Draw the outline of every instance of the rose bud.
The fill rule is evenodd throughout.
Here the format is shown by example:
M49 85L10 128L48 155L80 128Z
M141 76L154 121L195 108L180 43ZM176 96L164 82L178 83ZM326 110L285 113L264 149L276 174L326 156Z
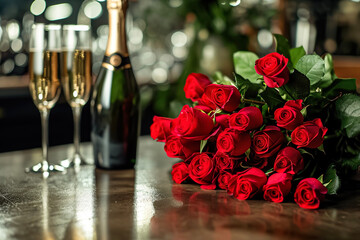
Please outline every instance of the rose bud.
M267 126L261 131L259 131L254 134L252 142L252 149L257 156L267 158L275 155L280 149L285 140L285 138L283 134L278 127L274 126Z
M236 159L229 156L228 154L219 151L214 155L214 159L216 163L216 168L217 166L218 171L223 171L227 170L229 171L233 171L235 167L235 161L239 161L239 159Z
M304 163L303 158L300 152L294 148L290 147L285 147L284 149L280 150L275 160L274 167L274 171L275 171L279 173L288 173L293 175L297 173L304 168Z
M213 158L210 153L201 153L197 154L194 154L188 167L189 169L189 175L191 179L195 182L199 184L206 185L213 184L215 173L215 162Z
M228 128L219 134L219 135L217 139L217 147L218 151L222 152L227 153L231 156L239 156L243 154L250 148L251 144L251 139L250 134L244 131L240 131L233 128Z
M263 185L267 182L267 178L265 174L262 170L255 168L250 168L246 170L245 171L239 172L232 177L229 181L228 186L228 193L236 198L240 200L245 200L251 198L262 189Z
M294 199L297 204L302 208L309 209L315 209L319 208L320 202L324 199L327 192L327 188L323 186L323 185L320 181L315 178L308 178L301 180L297 187L294 195Z
M292 175L287 173L274 173L269 177L267 182L264 186L263 188L264 194L263 196L265 200L279 203L284 201L284 197L288 195L291 189L291 185Z
M232 114L229 119L229 123L230 127L235 128L239 130L245 130L243 131L252 130L261 127L263 123L263 117L261 112L258 108L253 106L248 106L250 107L245 107L240 110L239 112L235 113Z
M274 52L267 55L255 61L255 69L258 74L263 76L264 77L264 81L267 86L271 88L276 88L280 87L284 85L288 82L289 78L289 71L287 67L288 59L282 55L278 53Z
M170 135L170 123L172 120L173 119L163 117L155 116L153 118L153 123L150 127L150 134L153 139L158 141L159 142L165 142L166 138L166 137Z
M233 175L231 173L224 171L220 173L218 179L218 184L219 188L227 190L229 181L232 177Z
M210 79L205 75L200 73L192 73L190 74L189 74L186 80L184 88L185 96L186 98L190 99L195 102L196 101L200 100L204 92L206 86L210 85L211 83Z
M312 148L317 148L322 145L324 138L325 135L328 129L324 127L321 121L322 120L318 118L311 121L308 121L303 124L299 126L292 132L291 136L291 140L293 144L297 145L297 148L303 147Z
M210 133L214 127L213 119L211 117L199 110L194 109L186 105L182 109L178 117L171 121L170 126L172 134L183 138L196 141L197 140L202 140L206 138Z
M175 158L180 158L185 160L186 158L190 157L193 153L201 151L200 150L200 141L193 141L185 139L172 135L166 139L166 141L164 147L164 149L168 157Z
M225 111L230 112L234 111L239 105L241 100L241 96L240 93L236 87L228 85L210 84L205 89L204 95L202 96L201 103L208 106L214 108L212 109L219 108Z
M180 162L173 165L172 168L173 169L171 173L172 174L172 178L174 182L179 184L183 182L188 179L189 175L189 172L187 164L183 162Z
M274 118L277 122L277 126L284 128L288 130L293 130L298 126L302 124L304 119L302 113L301 114L302 104L302 100L290 100L285 103L285 104L283 108L279 108L275 110L274 114Z

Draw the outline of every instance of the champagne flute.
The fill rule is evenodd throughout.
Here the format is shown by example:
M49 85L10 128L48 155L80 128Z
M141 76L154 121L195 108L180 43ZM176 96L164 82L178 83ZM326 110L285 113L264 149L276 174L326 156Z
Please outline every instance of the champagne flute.
M68 103L72 108L74 124L74 153L72 158L61 161L61 165L66 168L72 166L77 167L82 164L86 164L86 162L80 153L80 123L82 107L86 104L89 98L92 84L91 53L91 28L87 25L63 25L62 58L62 84L66 99Z
M46 178L49 176L49 171L64 171L65 169L58 165L49 165L48 160L48 121L50 111L58 100L61 91L60 84L60 61L61 39L61 26L56 24L47 25L40 23L32 25L32 28L30 41L29 66L29 76L30 78L29 89L34 103L40 112L42 129L42 162L26 169L26 172L36 172L43 173L43 177Z

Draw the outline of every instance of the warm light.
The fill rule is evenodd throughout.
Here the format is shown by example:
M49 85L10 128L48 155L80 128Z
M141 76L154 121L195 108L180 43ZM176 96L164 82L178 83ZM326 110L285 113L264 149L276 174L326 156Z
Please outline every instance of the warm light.
M18 39L14 39L11 43L11 48L14 52L18 52L22 49L23 45L23 43L21 39L17 38Z
M102 7L100 3L95 1L91 2L90 2L85 6L84 11L85 15L89 18L92 19L96 18L100 16L102 12Z
M30 12L34 15L39 15L43 13L46 7L46 2L43 0L36 0L31 4L30 8Z
M133 44L138 44L142 43L143 38L143 34L141 30L139 28L135 27L130 30L128 36L129 34L129 41Z
M6 26L6 30L8 34L9 39L12 40L18 38L20 33L20 27L18 22L13 20L9 22Z
M176 7L180 7L182 5L183 1L181 0L170 0L169 3L170 6L176 8Z
M230 1L230 3L229 4L234 7L239 5L241 2L241 0L233 0L235 1Z
M152 73L152 79L157 83L162 83L166 82L167 78L167 71L163 68L155 68Z
M63 4L58 4L50 6L49 6L45 12L45 18L49 20L49 21L53 21L68 18L72 13L72 7L70 4L66 3L61 3Z
M259 45L263 48L270 48L272 46L273 42L273 37L272 33L268 30L264 29L261 29L258 33L257 40L258 38Z
M182 47L186 45L187 41L187 37L185 33L180 31L176 31L178 32L173 33L171 37L171 41L174 46L177 47Z

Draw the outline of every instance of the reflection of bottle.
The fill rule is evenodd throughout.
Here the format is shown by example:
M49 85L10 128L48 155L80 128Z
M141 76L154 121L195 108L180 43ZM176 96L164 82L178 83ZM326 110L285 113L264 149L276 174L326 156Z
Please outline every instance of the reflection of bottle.
M125 26L125 20L127 5L127 0L108 0L107 5L109 16L109 33L107 46L103 62L97 78L91 104L92 118L92 139L94 147L94 157L96 166L101 168L112 169L130 168L134 166L136 157L137 140L139 131L139 103L140 99L138 87L132 70L126 43Z
M135 232L133 229L134 225L134 200L135 171L131 169L120 171L107 171L99 169L95 169L96 189L96 233L96 239L106 240L115 239L136 239Z

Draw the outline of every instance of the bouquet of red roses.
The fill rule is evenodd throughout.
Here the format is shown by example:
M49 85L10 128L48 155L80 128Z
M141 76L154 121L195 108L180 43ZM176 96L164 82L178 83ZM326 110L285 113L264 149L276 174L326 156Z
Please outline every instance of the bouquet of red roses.
M331 55L325 55L324 59L317 55L306 55L302 47L290 48L287 40L280 35L275 35L276 51L261 58L250 52L238 52L234 54L235 75L233 81L217 72L212 82L205 74L193 73L188 76L184 88L186 98L193 100L192 107L185 105L177 118L173 119L155 116L151 128L151 137L160 142L165 142L164 149L169 157L182 159L182 161L173 165L172 178L175 183L194 182L201 185L202 189L224 189L235 198L243 200L261 196L267 201L280 202L293 199L301 208L316 209L326 194L335 194L340 186L340 174L358 170L360 163L360 98L356 93L355 79L339 79L334 72Z

